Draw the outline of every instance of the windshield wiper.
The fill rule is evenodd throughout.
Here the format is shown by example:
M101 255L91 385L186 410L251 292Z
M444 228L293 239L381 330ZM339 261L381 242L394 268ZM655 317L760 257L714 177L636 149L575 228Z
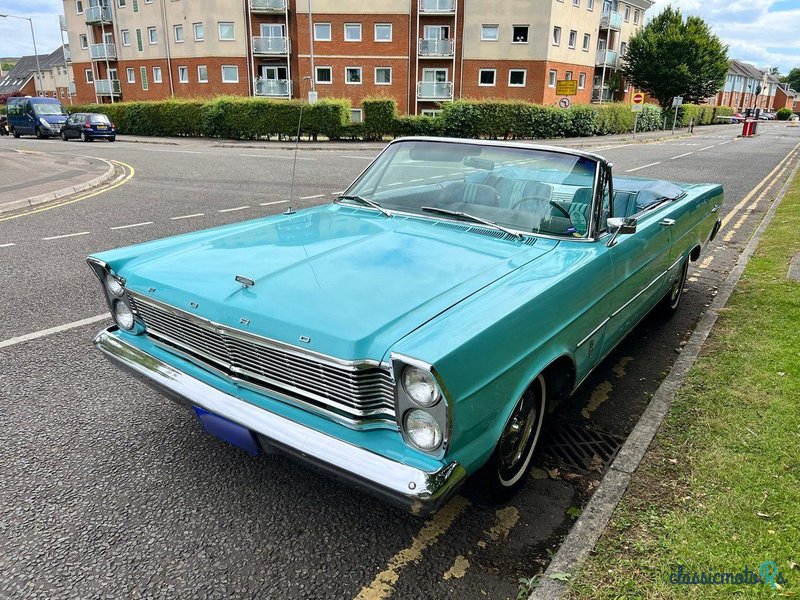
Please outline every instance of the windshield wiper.
M336 198L336 202L343 200L348 200L358 202L364 205L368 206L377 210L387 217L391 217L392 215L378 203L372 200L356 195L343 195Z
M421 207L421 211L432 213L453 216L458 218L470 220L474 222L483 224L492 227L516 238L521 239L524 237L521 233L510 230L492 221L460 211L453 211L436 207Z

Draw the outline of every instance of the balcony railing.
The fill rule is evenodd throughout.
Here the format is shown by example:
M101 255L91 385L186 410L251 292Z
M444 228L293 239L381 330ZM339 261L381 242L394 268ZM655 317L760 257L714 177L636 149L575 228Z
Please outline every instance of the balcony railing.
M419 13L434 13L443 14L454 13L456 9L456 0L419 0Z
M450 39L419 39L418 48L418 55L421 57L452 57L454 53L454 40Z
M284 12L287 7L287 0L250 0L249 3L251 11L258 12Z
M85 22L89 24L112 23L112 11L110 7L96 6L91 6L85 9Z
M619 61L619 57L618 52L606 50L598 50L596 56L596 66L606 66L614 68L618 66Z
M286 54L289 52L289 40L285 37L253 37L253 53L256 55L263 55Z
M109 60L116 60L117 56L115 44L92 44L90 47L90 51L91 59L100 61L108 59Z
M453 95L453 82L418 82L417 87L417 98L421 100L445 100L452 99Z
M59 15L59 19L60 27L63 31L68 31L67 22L65 15Z
M283 97L289 97L291 90L291 81L283 79L255 79L255 95L258 96Z
M76 95L77 91L75 82L70 82L68 85L68 90L69 94L74 95Z
M105 96L116 95L120 95L121 93L120 81L117 79L99 79L94 81L94 85L96 94Z
M67 63L71 62L71 50L67 48L65 48L63 49L64 53L64 56Z
M607 11L603 12L601 22L600 29L611 29L617 31L621 30L622 24L622 14L614 11Z

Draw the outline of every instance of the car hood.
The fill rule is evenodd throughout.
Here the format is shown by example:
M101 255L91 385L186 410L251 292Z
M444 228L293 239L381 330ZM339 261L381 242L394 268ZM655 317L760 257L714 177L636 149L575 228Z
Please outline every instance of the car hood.
M68 117L64 115L42 115L45 121L51 124L64 124L67 120Z
M495 230L469 231L469 225L399 216L387 218L373 211L331 206L224 227L97 255L126 279L130 290L213 321L343 359L382 358L393 343L473 293L554 248L556 241L532 238L525 241L497 239ZM235 280L240 275L255 282L248 288Z

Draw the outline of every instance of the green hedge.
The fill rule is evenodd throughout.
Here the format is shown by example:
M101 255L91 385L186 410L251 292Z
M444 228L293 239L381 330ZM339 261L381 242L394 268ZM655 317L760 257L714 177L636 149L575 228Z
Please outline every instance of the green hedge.
M784 107L778 110L776 114L776 118L781 121L788 120L792 114L792 110Z
M199 136L243 139L280 138L296 136L301 110L302 114L301 134L316 138L319 134L334 139L343 135L349 122L350 102L345 100L326 100L310 105L297 101L274 101L262 99L227 96L207 101L195 100L173 100L150 102L133 102L110 104L91 104L69 107L70 112L103 112L115 123L119 134L150 136Z

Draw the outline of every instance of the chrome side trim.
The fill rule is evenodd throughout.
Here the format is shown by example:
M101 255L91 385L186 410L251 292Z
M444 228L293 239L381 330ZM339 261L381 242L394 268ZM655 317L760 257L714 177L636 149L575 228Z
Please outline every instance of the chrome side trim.
M672 270L675 266L683 260L683 256L682 256L677 260L664 271L661 273L644 288L641 290L633 297L621 307L611 314L612 319L625 309Z
M385 457L255 406L186 374L131 344L116 334L117 328L113 327L98 333L93 343L113 364L130 372L148 384L173 397L183 404L198 406L241 425L256 433L262 443L287 453L303 461L356 484L379 496L404 506L415 514L425 515L433 512L446 503L462 485L467 475L465 468L457 462L451 462L434 471L425 471Z
M602 321L596 328L577 344L576 348L579 348L587 342L609 322L611 317L608 317Z

